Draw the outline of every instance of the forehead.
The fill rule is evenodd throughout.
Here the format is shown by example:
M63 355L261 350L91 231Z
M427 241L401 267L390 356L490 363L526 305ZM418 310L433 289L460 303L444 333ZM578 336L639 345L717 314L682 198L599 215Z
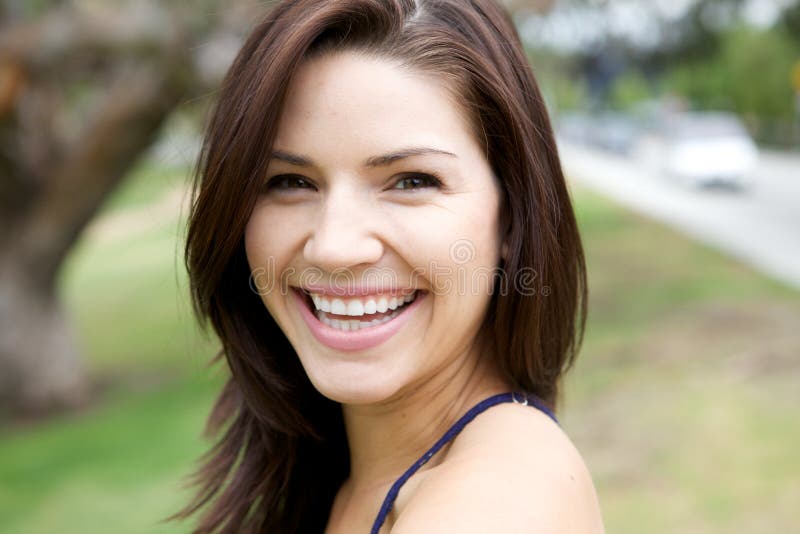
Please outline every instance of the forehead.
M446 149L459 150L478 149L470 134L468 118L457 104L451 88L433 75L403 66L395 61L349 51L324 56L305 61L299 68L290 84L286 102L282 111L275 146L338 159L352 157L362 159L365 154L381 153L396 147L430 144Z

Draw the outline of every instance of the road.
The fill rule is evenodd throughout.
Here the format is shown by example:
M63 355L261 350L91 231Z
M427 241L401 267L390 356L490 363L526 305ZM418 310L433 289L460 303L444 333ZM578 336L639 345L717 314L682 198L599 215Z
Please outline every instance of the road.
M626 158L560 140L559 144L563 165L568 177L634 210L672 226L690 236L719 249L767 274L800 290L800 155L763 152L751 188L741 192L715 189L695 190L679 186Z

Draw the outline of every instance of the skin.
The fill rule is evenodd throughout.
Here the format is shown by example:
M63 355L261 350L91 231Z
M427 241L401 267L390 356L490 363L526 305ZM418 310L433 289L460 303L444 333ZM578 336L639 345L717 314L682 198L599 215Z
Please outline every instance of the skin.
M326 532L368 532L387 490L398 476L435 442L460 415L485 397L511 389L494 368L492 348L475 335L489 305L491 285L485 273L497 266L505 247L499 229L500 187L462 111L449 90L432 76L404 68L388 60L351 52L341 52L304 62L292 82L272 150L305 157L309 165L274 157L264 178L265 186L245 230L245 248L252 271L267 268L257 281L264 304L292 344L312 383L322 394L342 404L351 457L351 475L338 493ZM559 427L533 408L502 404L483 413L405 485L382 532L453 532L452 517L459 517L459 532L509 531L522 532L520 525L553 524L553 529L536 532L597 532L583 527L600 520L591 481L581 459ZM321 282L332 282L332 274L347 269L357 280L370 269L380 269L403 287L414 287L429 292L404 327L384 344L360 352L339 352L318 342L311 334L291 293L279 290L281 278L291 286L301 286L308 272L321 273ZM366 159L411 147L432 148L441 152L398 158L388 165L364 166ZM569 505L569 529L561 528L565 520L549 516ZM410 173L437 174L441 185L427 179L409 180ZM541 485L543 506L530 506Z

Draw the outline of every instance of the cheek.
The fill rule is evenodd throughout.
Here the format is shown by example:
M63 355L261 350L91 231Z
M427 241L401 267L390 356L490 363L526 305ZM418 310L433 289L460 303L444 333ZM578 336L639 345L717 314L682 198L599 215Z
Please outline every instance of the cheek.
M249 264L252 269L263 266L269 261L285 261L285 252L289 245L288 240L292 238L287 231L287 225L279 225L280 218L275 209L264 206L256 206L251 215L245 229L245 248Z
M490 292L493 272L499 261L499 247L496 216L496 212L485 207L477 209L467 209L443 210L432 216L419 219L412 225L407 226L408 231L414 235L413 266L427 277L433 291L440 296L464 298L482 298Z
M276 221L272 210L257 207L254 210L246 226L244 234L244 245L247 259L251 274L250 286L253 290L258 292L265 304L269 306L270 296L276 294L276 290L285 291L285 280L278 274L284 272L291 258L289 254L290 246L287 240L287 234Z

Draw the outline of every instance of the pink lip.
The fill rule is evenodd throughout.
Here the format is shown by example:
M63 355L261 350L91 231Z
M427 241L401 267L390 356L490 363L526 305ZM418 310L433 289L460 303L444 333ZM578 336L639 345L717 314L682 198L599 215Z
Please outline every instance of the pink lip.
M308 284L302 288L308 292L325 295L333 295L343 297L349 297L381 294L382 295L390 295L409 294L414 292L415 288L387 287L383 287L379 288L375 287L350 285L334 286L330 286L315 284Z
M331 327L319 321L309 308L305 296L300 290L293 288L293 293L301 314L312 334L319 342L331 348L342 351L355 351L364 350L378 345L386 341L398 332L409 319L427 293L419 292L413 302L407 305L402 313L386 323L356 331L342 331Z

